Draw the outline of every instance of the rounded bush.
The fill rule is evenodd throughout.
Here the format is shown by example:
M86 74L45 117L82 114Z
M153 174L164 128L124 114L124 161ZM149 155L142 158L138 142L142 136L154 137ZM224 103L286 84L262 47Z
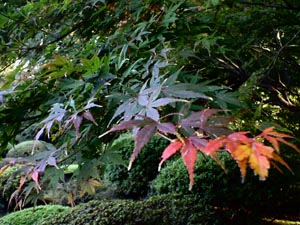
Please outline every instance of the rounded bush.
M36 153L45 151L52 147L52 145L43 141L29 140L28 141L24 141L12 147L8 152L6 156L7 157L14 157L12 158L24 157L32 155L32 153Z
M38 206L34 208L29 208L19 211L14 212L4 216L4 217L0 218L0 224L7 225L39 225L44 221L51 221L53 217L57 216L58 217L62 216L63 214L71 212L71 208L58 205L46 205L44 206Z
M182 159L167 163L153 182L151 186L152 190L152 195L158 195L171 193L176 194L190 194L198 196L198 198L218 207L235 209L240 212L243 211L256 213L273 212L275 207L282 208L283 205L287 205L292 199L296 200L299 196L292 184L296 183L292 178L297 179L292 174L285 170L283 174L279 173L276 169L271 169L267 181L260 181L258 177L254 175L252 170L248 170L247 175L244 182L242 182L240 172L236 163L235 163L226 152L220 156L225 165L227 172L224 171L214 160L203 155L199 154L195 169L195 183L191 193L188 189L189 178Z
M161 138L155 137L150 140L150 141L142 150L134 162L130 171L128 171L126 167L119 165L111 165L106 168L105 173L105 178L112 183L115 189L115 193L118 197L123 198L130 198L137 199L145 197L149 191L150 183L158 174L158 165L161 158L162 151L167 145L167 141ZM122 156L125 162L129 162L132 152L134 148L134 143L132 139L129 135L125 134L115 141L115 144L123 143L123 147L120 149L120 153Z

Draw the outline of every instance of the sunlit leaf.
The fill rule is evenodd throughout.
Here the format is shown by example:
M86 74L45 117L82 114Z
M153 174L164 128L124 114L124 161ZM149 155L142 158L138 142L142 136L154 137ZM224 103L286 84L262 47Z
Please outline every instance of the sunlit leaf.
M245 178L247 169L247 165L249 158L252 153L252 149L250 144L249 143L247 144L242 144L238 145L238 146L235 150L231 151L232 153L233 158L236 160L240 169L243 180Z
M41 190L41 188L39 182L39 172L35 170L36 171L33 171L30 175L29 173L29 177L33 178L32 179L35 183L38 189Z
M254 170L255 174L259 175L259 176L261 180L265 180L268 175L268 171L270 167L270 162L268 158L268 157L263 154L262 154L257 150L255 148L249 158L249 163L251 168Z
M225 137L221 137L211 140L207 143L205 148L204 151L207 155L211 155L215 153L218 150L224 147L225 147L225 145L227 138Z
M149 106L146 110L146 116L154 120L154 121L158 121L160 116L158 110L154 108L150 107Z
M58 167L56 163L56 158L52 156L50 157L49 157L47 161L48 165L53 166L57 169L58 169Z
M197 157L197 150L193 144L188 140L186 138L185 143L185 145L183 145L180 151L181 153L182 158L189 174L190 183L189 184L189 190L191 190L194 183L194 170L195 164Z
M159 164L158 170L160 171L161 167L161 166L164 162L165 161L177 152L183 145L183 143L179 140L176 139L170 143L164 150L162 154L162 159Z
M174 102L182 101L184 101L180 99L168 98L161 98L157 100L150 103L149 106L152 107L158 107L166 105Z
M247 137L246 134L248 134L248 132L235 132L233 133L229 135L228 134L228 138L232 140L236 140L238 141L247 143L252 141L252 139Z

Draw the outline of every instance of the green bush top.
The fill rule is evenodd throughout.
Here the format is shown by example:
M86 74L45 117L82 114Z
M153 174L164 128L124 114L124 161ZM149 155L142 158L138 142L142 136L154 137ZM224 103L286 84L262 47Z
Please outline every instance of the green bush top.
M58 217L65 213L71 212L71 208L58 205L46 205L42 206L38 206L34 208L29 208L11 213L1 218L0 219L0 224L3 225L39 225L41 220L52 220L53 215L54 216L58 216Z

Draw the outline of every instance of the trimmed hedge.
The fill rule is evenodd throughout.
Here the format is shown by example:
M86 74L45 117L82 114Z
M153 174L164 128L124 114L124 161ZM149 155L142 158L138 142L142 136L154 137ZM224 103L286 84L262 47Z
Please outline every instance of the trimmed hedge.
M61 215L52 217L51 220L44 220L40 221L40 225L87 225L85 224L94 225L159 225L203 225L207 224L211 225L216 224L239 224L240 218L234 217L232 212L228 210L216 209L200 201L192 196L174 195L165 195L163 196L156 196L143 201L125 200L115 200L109 201L105 200L99 201L94 200L78 206L72 211L61 216ZM247 224L247 219L252 222L248 224L259 224L259 221L255 221L252 219L247 218L242 220L242 224Z
M38 206L34 208L29 208L11 213L1 218L0 219L0 224L3 225L41 225L40 221L44 220L47 221L51 221L53 217L58 217L62 216L71 212L71 208L58 205L46 205L42 206Z
M42 206L37 206L33 212L33 208L24 209L24 210L12 213L0 218L0 224L7 225L97 225L187 225L203 225L207 224L211 225L226 224L261 224L259 218L252 214L248 214L243 212L237 213L229 209L213 207L195 196L189 195L164 195L152 197L143 201L127 200L93 200L87 203L83 203L72 209L68 207L54 205Z

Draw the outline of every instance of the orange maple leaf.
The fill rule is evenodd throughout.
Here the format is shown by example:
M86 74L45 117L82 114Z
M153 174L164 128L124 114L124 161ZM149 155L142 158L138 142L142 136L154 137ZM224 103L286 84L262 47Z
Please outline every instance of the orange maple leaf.
M270 161L273 157L273 154L272 154L274 150L272 147L266 146L261 143L257 142L254 142L252 146L252 153L249 158L249 162L250 166L254 171L254 173L260 177L260 180L265 180L268 175L268 171L270 167Z
M266 129L259 135L253 138L247 136L248 132L239 132L233 133L227 136L223 136L213 140L209 141L206 146L204 152L212 157L216 152L216 151L222 148L228 151L231 155L236 161L240 169L241 174L243 180L245 177L248 164L255 174L259 176L261 180L265 180L268 175L268 170L270 169L271 163L277 168L279 169L274 162L278 162L280 163L291 171L290 167L288 165L276 152L279 152L279 143L283 143L293 148L298 151L300 151L297 146L285 140L284 138L292 138L292 136L282 133L274 131L274 127L271 127ZM267 140L272 146L268 146L264 144L264 140Z
M240 170L242 177L243 181L246 175L247 165L249 158L252 152L252 149L250 144L241 144L237 146L237 148L232 151L231 152L231 153L233 157L237 162L240 169Z

